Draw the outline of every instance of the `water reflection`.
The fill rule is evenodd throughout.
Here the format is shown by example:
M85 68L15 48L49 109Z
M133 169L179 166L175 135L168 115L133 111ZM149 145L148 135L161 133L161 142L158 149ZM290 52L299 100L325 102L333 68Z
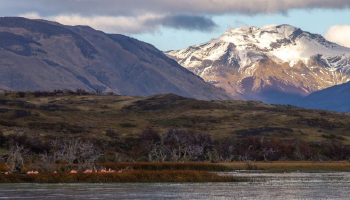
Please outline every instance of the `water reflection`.
M346 199L350 197L350 173L298 173L276 174L253 174L231 173L232 176L248 176L255 182L231 183L188 183L182 184L170 183L154 184L132 183L102 184L0 184L0 199L285 199Z

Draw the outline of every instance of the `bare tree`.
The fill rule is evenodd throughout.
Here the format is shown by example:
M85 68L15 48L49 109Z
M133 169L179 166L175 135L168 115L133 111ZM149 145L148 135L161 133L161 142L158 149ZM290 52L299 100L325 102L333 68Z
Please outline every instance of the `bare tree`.
M18 145L14 146L11 146L8 152L8 156L6 164L10 173L17 172L22 173L24 168L24 155L26 152L26 151L23 146L19 146Z
M165 161L169 156L170 152L168 148L161 142L160 143L153 146L153 148L150 153L151 157L155 157L158 163L159 162L165 162Z
M243 156L241 156L241 160L245 161L249 161L251 158L251 154L253 149L253 145L250 145L249 147L245 149Z
M140 137L142 144L143 148L148 152L148 158L150 162L153 160L153 157L155 153L155 149L157 149L157 145L161 144L160 143L160 139L161 139L158 133L159 132L157 132L151 128L147 127L141 134Z
M166 133L162 135L162 139L164 142L164 143L168 148L171 154L171 160L174 161L180 161L181 159L181 157L186 157L187 153L187 149L186 148L188 142L185 131L174 129L169 129Z
M174 129L169 129L166 133L162 135L162 139L163 143L166 147L170 153L170 160L178 162L179 161L184 161L204 159L205 155L209 150L212 146L212 141L210 135L203 134L191 131L187 131Z
M70 164L78 164L82 167L86 168L90 168L94 167L95 163L101 155L102 153L96 148L94 146L90 141L85 141L85 142L80 139L62 140L57 140L57 139L52 141L52 146L54 147L52 155L41 155L42 159L51 162L62 162Z
M217 161L229 162L231 161L235 158L236 154L235 149L236 151L236 145L237 142L235 138L231 139L232 138L225 138L221 140L218 143L215 148L215 153Z
M263 156L265 162L268 162L270 158L271 155L272 157L275 153L279 152L279 149L278 148L274 148L270 147L271 148L262 148L262 151L261 152Z

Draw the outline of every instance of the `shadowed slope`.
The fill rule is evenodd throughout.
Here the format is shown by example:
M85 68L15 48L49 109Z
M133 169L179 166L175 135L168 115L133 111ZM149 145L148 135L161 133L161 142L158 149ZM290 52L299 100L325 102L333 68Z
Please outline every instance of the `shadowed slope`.
M0 18L0 89L28 91L62 89L82 89L90 91L98 90L106 92L112 92L124 95L139 96L147 96L155 94L175 93L180 95L204 100L217 99L229 99L229 95L206 83L199 77L185 69L151 45L126 36L106 34L85 26L65 26L57 23L40 20L31 20L23 18Z

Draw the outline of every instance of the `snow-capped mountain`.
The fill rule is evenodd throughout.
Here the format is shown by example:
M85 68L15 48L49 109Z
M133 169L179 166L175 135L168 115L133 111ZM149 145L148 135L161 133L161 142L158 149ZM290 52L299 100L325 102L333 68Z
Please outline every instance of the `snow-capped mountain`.
M297 97L305 96L312 92L350 81L350 49L325 40L321 35L310 33L289 25L282 25L265 28L251 27L245 27L229 30L220 37L199 45L191 46L182 50L172 51L167 53L168 56L175 59L182 65L188 69L214 85L223 89L233 96L251 100L259 100L270 103L285 103Z

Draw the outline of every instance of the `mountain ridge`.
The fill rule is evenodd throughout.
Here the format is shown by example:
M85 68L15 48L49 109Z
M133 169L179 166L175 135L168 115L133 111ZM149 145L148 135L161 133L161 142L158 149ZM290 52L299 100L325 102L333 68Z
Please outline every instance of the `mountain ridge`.
M348 82L343 84L334 86L312 93L309 95L303 98L298 101L294 102L295 105L306 108L315 109L326 110L342 112L350 112L350 105L349 101L350 97L350 82Z
M153 46L130 37L116 34L107 34L87 26L67 26L54 22L42 20L33 20L16 17L2 17L0 21L0 40L3 41L0 45L0 89L7 90L17 90L26 91L64 89L83 89L88 91L99 90L106 92L113 92L118 94L136 96L147 96L158 94L174 93L183 96L206 100L221 99L232 99L229 95L205 82L200 77L185 69Z
M191 71L200 76L206 81L220 88L222 88L231 95L242 99L263 101L267 103L288 103L292 100L298 99L308 95L313 92L350 81L350 49L325 40L321 35L310 33L289 25L280 25L266 28L250 27L243 27L235 29L229 29L220 37L198 45L191 46L181 50L177 50L167 53L168 56L175 59L182 65ZM289 101L282 100L287 94Z

